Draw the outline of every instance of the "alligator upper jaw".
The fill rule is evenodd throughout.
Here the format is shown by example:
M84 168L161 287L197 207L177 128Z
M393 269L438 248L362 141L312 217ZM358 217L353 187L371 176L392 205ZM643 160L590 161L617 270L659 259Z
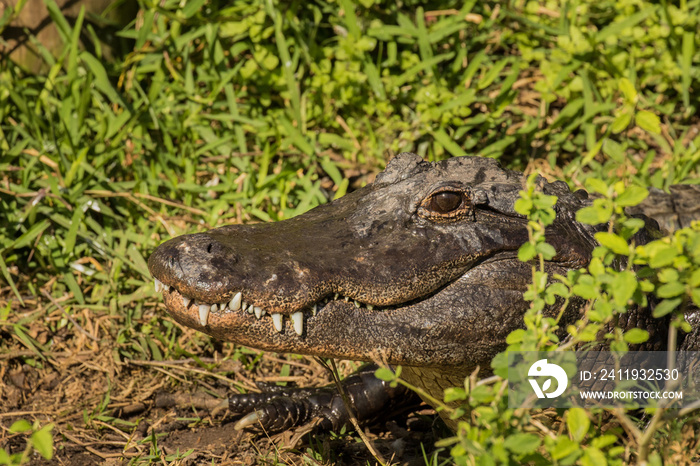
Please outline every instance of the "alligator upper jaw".
M230 302L223 308L218 304L215 311L207 304L208 312L203 314L199 303L186 299L173 287L160 285L168 312L177 322L221 339L265 350L369 361L383 361L393 364L472 367L493 357L502 347L508 333L522 325L522 315L528 307L521 299L530 277L530 266L512 258L479 263L456 280L422 299L386 308L372 308L341 297L298 311L297 315L270 314L254 306L251 313L236 301L232 310ZM549 272L565 273L565 268L549 265Z

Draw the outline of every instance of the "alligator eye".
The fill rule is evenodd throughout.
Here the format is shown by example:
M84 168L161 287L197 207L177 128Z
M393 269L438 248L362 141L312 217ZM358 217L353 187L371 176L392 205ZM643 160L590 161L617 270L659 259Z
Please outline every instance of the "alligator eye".
M420 216L431 220L440 222L458 220L467 217L473 213L471 198L470 193L457 189L444 189L436 191L425 198L421 203L417 212Z
M453 211L459 208L462 203L462 194L450 191L443 191L432 196L430 202L430 210L436 213L445 214Z

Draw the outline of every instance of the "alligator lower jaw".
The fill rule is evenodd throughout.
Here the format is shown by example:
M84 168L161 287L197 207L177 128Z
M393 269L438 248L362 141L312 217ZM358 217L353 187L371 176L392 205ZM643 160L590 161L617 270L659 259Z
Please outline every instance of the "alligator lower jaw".
M183 295L173 287L166 285L155 278L155 288L158 293L162 291L167 310L180 322L190 327L196 328L201 327L202 331L220 328L232 328L233 323L238 323L238 328L242 326L249 327L255 326L270 332L295 334L300 337L304 335L307 320L316 316L328 303L333 302L357 308L363 307L368 311L375 310L374 306L360 303L347 297L341 297L337 295L332 299L324 299L302 310L289 314L275 313L245 301L241 292L235 293L231 300L223 303L204 303ZM285 328L288 321L290 325L288 329Z

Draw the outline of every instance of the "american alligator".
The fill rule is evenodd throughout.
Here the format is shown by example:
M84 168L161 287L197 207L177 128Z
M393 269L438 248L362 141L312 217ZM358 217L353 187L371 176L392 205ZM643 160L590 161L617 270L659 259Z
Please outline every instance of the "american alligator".
M203 233L180 236L160 245L149 258L149 267L170 314L176 321L215 337L264 350L403 365L402 378L440 399L444 387L462 385L465 376L478 367L487 372L492 358L505 347L506 335L523 325L523 314L529 305L521 297L531 279L531 268L517 259L517 249L527 240L526 219L512 208L523 186L523 174L502 168L495 160L464 156L429 164L416 154L403 153L394 158L372 184L297 217L276 223L225 226ZM259 420L268 428L283 429L321 417L325 427L337 427L346 420L341 400L326 390L319 397L305 390L290 398L278 397L278 393L242 395L231 399L231 408L240 413L256 410L239 425L244 426ZM575 222L575 211L590 204L586 191L571 192L565 183L538 181L541 191L558 196L556 221L547 230L547 241L556 248L557 255L545 264L549 273L561 273L586 266L596 245L593 234L605 226L593 227ZM675 229L700 216L700 186L673 186L674 197L657 190L634 213L653 213L664 228ZM402 388L394 389L364 372L347 382L359 416L371 417L382 410L380 402L408 398ZM643 327L651 331L650 347L658 348L665 340L665 328L646 309L621 315L620 327ZM581 306L571 305L564 320L578 319ZM680 341L685 347L699 345L697 334ZM645 235L659 226L650 220Z

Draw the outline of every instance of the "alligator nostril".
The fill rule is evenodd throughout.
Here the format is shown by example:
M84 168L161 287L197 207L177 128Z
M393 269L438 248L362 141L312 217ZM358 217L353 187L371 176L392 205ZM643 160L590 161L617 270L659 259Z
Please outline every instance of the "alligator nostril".
M174 268L175 264L175 258L171 256L168 261L170 267L173 268Z
M207 247L207 252L210 253L211 253L212 248L213 244L211 243L209 243Z

